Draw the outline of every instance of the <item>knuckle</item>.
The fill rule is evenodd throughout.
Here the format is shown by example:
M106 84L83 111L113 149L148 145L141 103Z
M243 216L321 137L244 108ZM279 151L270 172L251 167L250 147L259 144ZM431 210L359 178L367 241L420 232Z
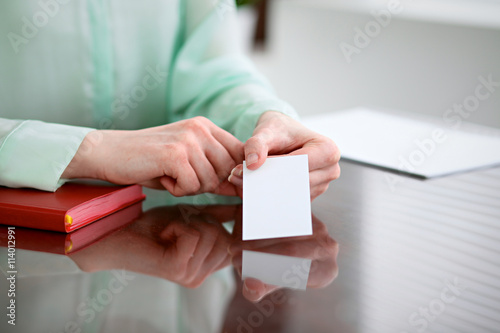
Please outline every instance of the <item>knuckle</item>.
M330 183L325 183L327 184L315 186L311 191L311 195L314 199L315 198L320 195L324 193L328 190L329 184Z
M211 124L211 121L204 117L200 116L197 116L190 119L189 120L189 126L194 130L199 130L206 129L209 124Z
M328 258L335 257L338 255L339 249L339 244L332 238L328 235L325 235L318 239L319 249L320 249L317 254L318 258L322 258L324 259Z
M203 177L198 183L201 183L199 187L198 191L204 193L209 192L213 192L219 185L219 179L215 171L211 172L210 173L210 174Z
M337 256L339 252L340 247L338 242L336 242L333 238L329 237L328 237L327 241L327 245L328 249L332 254L333 256Z
M339 165L338 164L330 171L329 176L329 181L331 181L335 180L339 178L341 173L341 169Z
M184 286L190 289L195 289L199 287L203 283L203 279L195 279L192 281L190 281L184 284Z
M176 186L172 192L170 192L173 196L177 197L181 197L187 195L187 193L182 189L177 186Z
M261 134L253 136L246 141L244 145L244 148L247 149L253 148L253 149L262 147L263 146L267 145L267 144L264 138L265 136L265 134ZM268 131L266 128L265 131Z
M193 132L190 130L186 130L188 131L184 131L178 134L177 139L178 142L187 143L192 141L194 136L193 137Z
M341 170L340 166L337 166L336 170L335 177L334 179L338 179L339 178L341 174Z
M195 194L200 192L201 190L201 184L197 181L193 181L192 183L191 181L191 186L189 186L188 190L188 194Z
M185 277L187 272L188 264L188 262L177 263L179 264L175 265L176 266L176 270L173 273L174 280L179 281L181 281L186 278Z
M313 219L313 227L314 233L318 233L320 235L328 235L328 230L325 224L320 221L316 219Z
M200 191L201 187L198 181L197 181L193 179L186 179L182 185L183 186L177 186L173 195L177 197L188 195L192 195L197 193Z
M224 169L220 170L218 174L221 181L225 180L231 173L231 171L235 168L237 164L230 158L223 164L226 166Z
M205 186L204 191L207 192L213 192L218 188L219 184L219 180L217 179L210 179Z
M202 125L202 120L199 118L202 118L198 116L193 118L187 119L185 125L188 130L192 130L195 131L199 129Z
M166 160L170 162L171 162L173 158L177 163L184 163L184 160L187 158L185 149L180 145L172 143L169 143L164 145L164 151L168 153L162 153L162 155Z
M192 118L192 119L200 124L204 124L211 123L211 122L208 118L201 116L196 116Z
M340 158L340 152L336 144L330 139L328 138L324 138L326 139L324 147L325 156L326 158L326 162L329 164L335 164L339 162Z

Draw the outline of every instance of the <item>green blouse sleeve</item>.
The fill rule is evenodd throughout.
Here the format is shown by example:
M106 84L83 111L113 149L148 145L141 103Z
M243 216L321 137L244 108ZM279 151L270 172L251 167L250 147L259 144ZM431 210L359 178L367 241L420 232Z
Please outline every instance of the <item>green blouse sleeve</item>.
M32 120L12 120L0 118L0 185L11 187L26 187L49 191L54 191L65 182L60 177L78 149L86 134L94 129L89 128L55 124Z
M181 9L183 23L179 32L177 52L170 71L169 94L169 112L172 121L199 116L205 116L243 141L250 137L261 114L266 111L278 111L296 118L296 113L288 104L276 97L269 83L239 51L238 30L234 0L211 1L207 0L186 0Z

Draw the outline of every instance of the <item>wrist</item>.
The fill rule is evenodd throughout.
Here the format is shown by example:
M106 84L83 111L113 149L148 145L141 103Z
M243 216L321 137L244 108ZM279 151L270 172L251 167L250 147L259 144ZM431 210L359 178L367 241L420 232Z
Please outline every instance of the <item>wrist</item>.
M97 170L98 160L96 157L96 152L97 148L103 141L103 131L99 130L95 130L87 134L82 141L77 151L61 176L61 178L67 179L82 178L99 178L99 174Z

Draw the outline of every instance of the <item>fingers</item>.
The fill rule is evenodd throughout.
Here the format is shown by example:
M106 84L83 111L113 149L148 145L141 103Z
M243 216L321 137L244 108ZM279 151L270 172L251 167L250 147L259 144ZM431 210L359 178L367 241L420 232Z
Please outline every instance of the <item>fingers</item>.
M188 142L184 143L190 164L197 174L200 185L199 193L214 192L218 187L228 176L233 167L237 164L234 159L241 159L242 151L242 143L229 133L219 128L206 118L197 117L192 122L190 129L197 131L184 135L188 138Z
M200 240L197 247L192 256L187 267L186 274L183 285L193 288L198 287L205 279L209 274L225 263L229 263L227 249L229 242L228 234L225 230L222 225L218 224L205 222L195 224L191 227L195 228L203 235Z
M175 196L193 195L207 192L226 195L238 195L238 190L226 180L234 166L242 162L243 158L243 143L226 131L218 127L209 120L201 116L175 123L176 128L167 133L167 152L163 160L164 176L144 184L156 188L159 183Z
M255 170L261 166L265 161L268 155L269 149L269 143L273 141L274 137L274 133L269 129L265 128L265 129L260 130L253 136L245 142L244 146L245 160L247 168L251 170Z
M191 254L193 254L197 247L201 237L201 234L197 231L181 223L172 222L160 234L160 238L165 241L171 242L173 246L165 250L164 254L167 255L165 259L171 262L176 262L183 266L185 265L190 258ZM180 271L184 271L186 267L176 267Z
M231 183L227 180L224 180L212 193L219 195L230 196L237 196L242 197L242 188L238 187Z
M212 136L225 148L233 160L235 165L242 162L243 158L243 143L231 134L217 126L207 119Z
M339 164L333 164L335 165L330 165L324 168L318 169L311 171L310 170L309 178L311 186L321 185L321 184L325 183L329 183L334 180L338 178L340 175L340 168Z
M160 182L172 195L177 196L182 196L190 194L194 194L198 192L201 187L199 179L196 173L188 162L186 160L182 161L177 161L178 167L173 169L172 176L166 176L160 177Z
M316 185L318 186L311 187L310 191L310 195L311 201L312 201L327 191L329 187L329 183L325 183L327 184Z
M234 185L238 187L242 187L243 185L243 165L241 164L239 164L232 170L228 180L230 182Z
M340 157L336 149L333 150L329 157L319 158L314 158L321 153L321 146L311 145L288 154L291 155L298 155L306 153L310 156L309 165L310 171L309 175L310 181L310 194L312 199L313 199L322 194L328 189L330 182L340 177L340 167L337 162ZM242 173L243 174L243 165L238 165L232 170L228 180L234 185L238 187L242 187L243 183Z
M308 155L309 165L309 170L312 171L319 169L327 167L331 167L339 163L340 157L340 151L334 142L330 139L322 136L316 135L316 137L305 143L302 147L290 153L289 155Z
M227 266L230 264L230 258L227 252L224 247L227 244L223 241L217 240L217 242L208 256L204 259L202 264L196 272L194 278L190 283L192 287L196 287L200 285L208 276L214 272Z
M221 143L214 139L207 142L207 146L205 148L205 153L206 157L210 163L217 174L220 182L225 181L229 175L231 171L237 164L230 154Z
M222 180L220 180L214 165L211 163L203 151L197 147L192 147L193 152L190 156L190 165L194 170L198 178L199 184L200 182L200 187L197 193L201 193L212 192L217 188ZM223 172L220 169L219 172ZM221 154L224 152L220 152Z
M340 176L340 167L338 163L333 165L327 166L326 168L318 169L313 171L309 173L310 185L310 193L311 199L314 199L328 190L329 184Z
M251 278L247 278L244 280L242 293L245 298L252 302L257 302L280 287L277 286L266 284L261 281L257 279Z
M321 288L326 286L330 284L338 275L339 270L336 259L336 254L331 256L327 257L320 260L313 260L311 263L310 273L308 279L307 286L311 288Z
M183 276L182 281L182 285L190 287L197 287L199 284L196 278L198 276L198 272L202 269L205 264L205 260L213 250L214 246L217 246L216 242L217 238L217 232L214 225L208 226L207 227L204 223L202 228L198 227L197 229L199 233L203 235L200 239L194 252L193 252Z

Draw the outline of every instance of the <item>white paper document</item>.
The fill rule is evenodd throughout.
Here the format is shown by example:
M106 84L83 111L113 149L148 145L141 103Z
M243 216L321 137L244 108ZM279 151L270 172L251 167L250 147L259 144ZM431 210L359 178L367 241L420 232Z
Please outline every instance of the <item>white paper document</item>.
M426 178L438 177L460 172L496 165L500 165L500 138L498 130L482 126L469 124L456 119L452 122L449 118L429 118L424 119L420 116L416 116L412 119L406 113L400 114L389 113L360 108L307 117L303 119L303 123L309 128L333 139L339 147L343 158Z
M248 170L244 162L243 175L243 240L299 236L312 234L312 227L309 182L308 155L299 155L297 156L269 157L263 165L257 170Z
M267 284L295 289L306 290L311 264L311 259L293 257L281 255L258 252L253 251L243 250L242 257L242 279L249 277L257 279Z

